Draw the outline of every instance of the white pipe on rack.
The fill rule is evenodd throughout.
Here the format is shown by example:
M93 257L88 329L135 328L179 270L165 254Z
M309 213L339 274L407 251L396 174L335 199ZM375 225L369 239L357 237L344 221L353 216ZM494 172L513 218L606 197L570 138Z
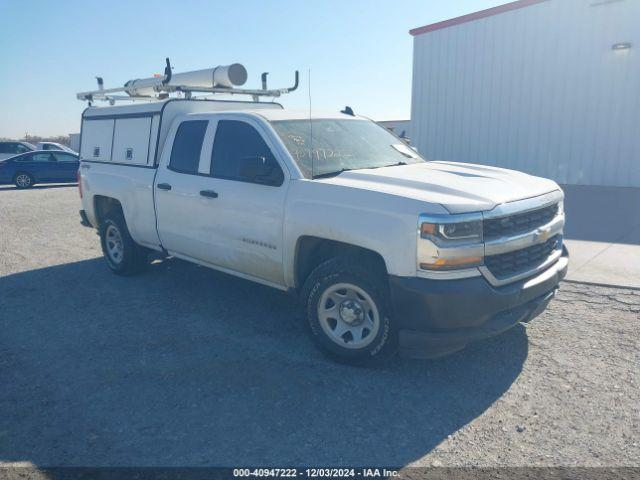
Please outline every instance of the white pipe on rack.
M206 69L175 74L172 75L169 81L165 83L166 79L164 75L162 76L131 80L125 83L123 90L129 95L133 97L148 96L152 96L162 89L163 86L174 87L180 86L194 88L231 88L238 85L243 85L247 79L247 71L243 65L237 63L226 66L222 66Z

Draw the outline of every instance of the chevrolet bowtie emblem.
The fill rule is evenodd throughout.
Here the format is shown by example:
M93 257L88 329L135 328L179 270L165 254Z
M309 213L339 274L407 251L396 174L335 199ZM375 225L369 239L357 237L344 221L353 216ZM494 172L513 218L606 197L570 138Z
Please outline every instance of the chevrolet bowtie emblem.
M545 241L549 238L551 231L550 227L546 229L538 229L534 232L533 236L535 242L543 242Z

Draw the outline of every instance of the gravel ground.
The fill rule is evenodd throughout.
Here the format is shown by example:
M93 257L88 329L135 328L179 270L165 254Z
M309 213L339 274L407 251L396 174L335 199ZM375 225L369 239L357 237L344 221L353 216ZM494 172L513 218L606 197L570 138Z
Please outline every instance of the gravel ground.
M91 466L322 465L569 466L640 466L640 395L639 382L640 292L565 283L547 311L531 323L442 359L427 361L397 359L383 369L365 369L336 365L326 360L313 347L291 299L281 292L179 261L157 262L140 277L120 278L109 273L100 256L98 236L78 224L79 203L76 188L41 188L24 192L0 187L0 462L30 462L38 466L65 465Z

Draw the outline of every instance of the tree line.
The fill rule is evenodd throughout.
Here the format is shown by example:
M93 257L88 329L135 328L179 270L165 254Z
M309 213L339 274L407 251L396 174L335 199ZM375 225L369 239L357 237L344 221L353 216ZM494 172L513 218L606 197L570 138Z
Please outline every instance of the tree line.
M17 140L9 138L4 137L0 137L0 141L25 141L33 144L37 144L39 142L53 142L68 146L70 145L70 138L68 135L52 136L44 137L46 136L31 135L27 134L22 138Z

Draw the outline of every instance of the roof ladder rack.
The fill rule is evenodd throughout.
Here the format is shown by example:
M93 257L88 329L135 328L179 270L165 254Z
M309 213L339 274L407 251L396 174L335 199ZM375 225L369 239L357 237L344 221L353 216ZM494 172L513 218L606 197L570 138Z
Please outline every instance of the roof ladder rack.
M261 89L245 89L236 87L244 84L247 79L247 72L244 66L237 63L229 65L181 73L173 73L169 58L166 58L166 66L163 75L157 75L148 78L128 80L122 87L105 89L102 77L96 77L98 81L98 90L77 93L78 100L86 101L91 105L95 100L106 101L112 105L119 101L130 101L141 100L150 101L167 99L171 93L181 93L187 98L191 98L194 93L203 93L251 96L256 103L262 97L279 97L284 94L289 93L297 89L299 84L299 73L296 69L294 85L288 88L274 89L267 89L267 71L261 75Z

